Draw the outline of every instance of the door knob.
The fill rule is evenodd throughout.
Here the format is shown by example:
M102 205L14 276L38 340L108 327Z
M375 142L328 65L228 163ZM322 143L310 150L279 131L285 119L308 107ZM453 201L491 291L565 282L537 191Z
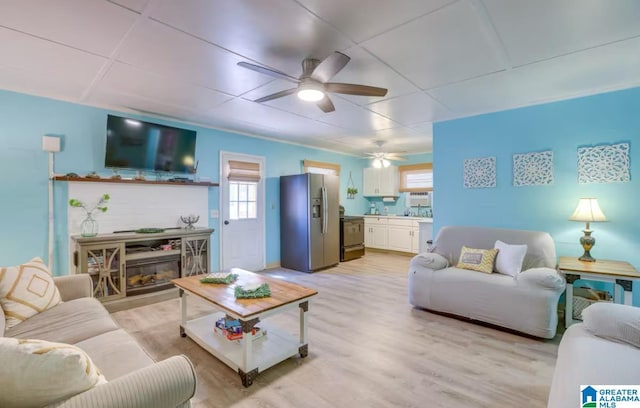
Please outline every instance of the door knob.
M229 223L228 219L227 221L226 219L224 222L225 225L228 225Z

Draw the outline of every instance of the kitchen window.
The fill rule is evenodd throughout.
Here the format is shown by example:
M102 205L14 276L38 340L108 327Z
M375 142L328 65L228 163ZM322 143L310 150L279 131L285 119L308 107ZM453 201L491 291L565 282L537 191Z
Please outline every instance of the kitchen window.
M433 190L433 168L432 163L420 163L409 165L399 166L400 185L399 192L425 192Z
M329 163L307 160L303 160L303 173L323 174L332 175L340 175L340 165L338 164Z

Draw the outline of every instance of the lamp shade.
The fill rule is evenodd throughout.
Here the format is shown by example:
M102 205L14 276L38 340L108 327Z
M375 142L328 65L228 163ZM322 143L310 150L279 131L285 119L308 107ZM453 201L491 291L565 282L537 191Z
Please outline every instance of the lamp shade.
M599 206L597 198L581 198L576 209L572 215L570 216L569 220L576 221L590 222L607 221L605 216Z

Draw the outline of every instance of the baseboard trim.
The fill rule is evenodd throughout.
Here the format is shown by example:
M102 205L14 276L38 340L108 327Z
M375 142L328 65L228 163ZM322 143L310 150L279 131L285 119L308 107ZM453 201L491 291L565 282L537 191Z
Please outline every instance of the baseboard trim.
M281 266L280 260L275 262L271 262L266 264L265 269L267 269L280 268Z
M387 254L392 254L405 256L409 257L413 257L417 255L417 253L411 253L407 252L399 251L384 249L365 247L365 255L367 251L368 252L373 252Z

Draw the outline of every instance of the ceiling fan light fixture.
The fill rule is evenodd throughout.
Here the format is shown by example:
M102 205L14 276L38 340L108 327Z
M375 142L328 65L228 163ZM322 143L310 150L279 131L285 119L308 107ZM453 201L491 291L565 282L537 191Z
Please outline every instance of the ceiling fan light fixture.
M315 89L300 89L297 94L300 99L304 101L312 102L316 102L322 100L320 99L324 98L324 94L322 91Z
M311 102L317 102L323 99L325 95L321 84L315 82L309 81L304 81L299 87L297 93L298 96L301 100Z
M390 161L386 159L382 158L374 158L372 162L372 166L375 168L389 167L390 165Z

